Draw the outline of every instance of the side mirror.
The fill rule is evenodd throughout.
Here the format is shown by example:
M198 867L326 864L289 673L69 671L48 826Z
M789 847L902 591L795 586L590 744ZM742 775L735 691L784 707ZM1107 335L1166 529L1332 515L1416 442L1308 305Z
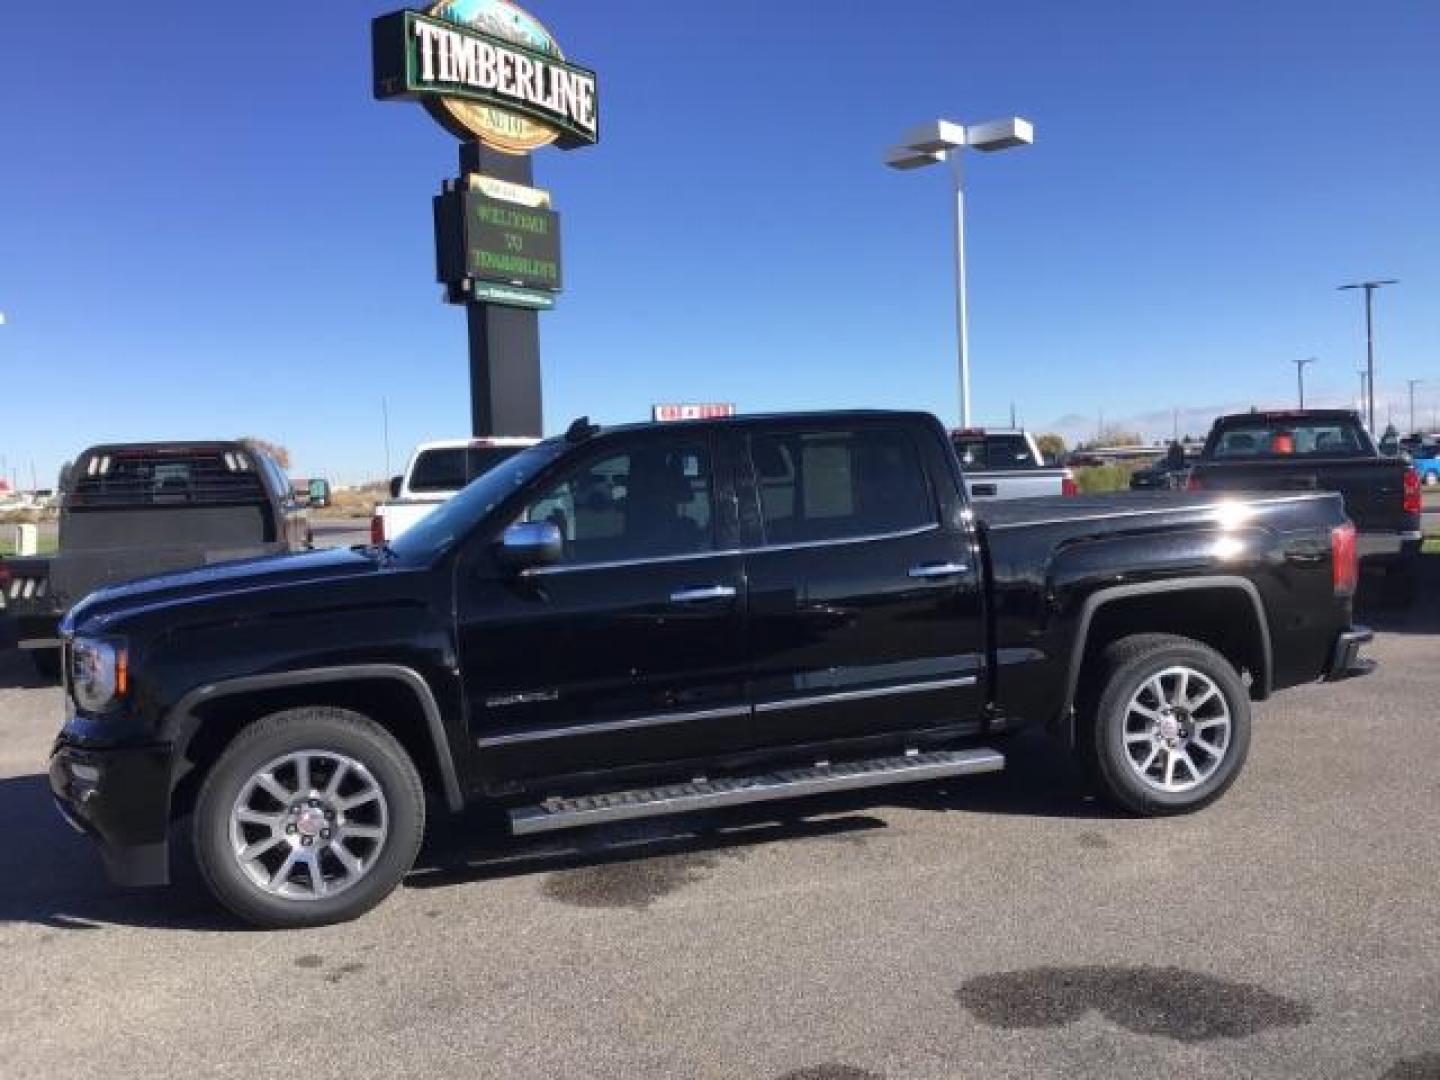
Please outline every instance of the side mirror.
M564 556L563 539L559 529L552 521L517 523L506 529L498 543L498 556L503 566L515 572L539 566L551 565L561 561Z
M389 494L391 499L399 499L403 481L403 476L393 476L389 482Z

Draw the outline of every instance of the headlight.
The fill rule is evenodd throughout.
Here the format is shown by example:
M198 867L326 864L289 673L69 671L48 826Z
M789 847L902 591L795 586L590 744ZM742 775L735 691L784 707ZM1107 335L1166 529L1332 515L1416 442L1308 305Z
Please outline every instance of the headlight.
M87 712L100 712L111 708L128 691L128 654L122 644L112 640L76 638L71 645L71 692L78 706Z

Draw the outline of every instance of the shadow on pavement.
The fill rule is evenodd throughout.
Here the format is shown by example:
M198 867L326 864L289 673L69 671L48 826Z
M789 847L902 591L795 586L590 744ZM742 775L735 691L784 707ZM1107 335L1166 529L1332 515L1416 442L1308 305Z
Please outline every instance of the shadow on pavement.
M1440 634L1440 554L1425 554L1420 557L1415 590L1404 605L1395 602L1395 597L1386 595L1384 579L1378 575L1364 574L1355 601L1355 618L1357 622L1388 633L1415 634Z
M758 845L823 841L863 843L866 834L889 826L875 811L895 807L935 812L969 812L1096 820L1120 816L1093 797L1067 755L1036 735L1004 741L1009 767L999 774L746 807L519 839L509 838L495 814L473 813L459 820L434 819L426 844L405 885L420 889L576 870L607 871L612 879L749 851ZM232 931L246 928L215 906L202 892L192 870L177 866L177 885L167 889L121 889L107 881L93 843L67 826L53 808L45 776L37 774L0 779L0 815L9 838L0 849L0 922L26 922L58 929L81 930L118 925L187 931Z
M406 885L413 888L426 888L511 877L744 850L762 844L831 839L862 840L864 833L889 827L871 812L889 807L938 812L967 812L1104 821L1126 816L1095 797L1080 771L1064 751L1040 735L1004 739L999 747L1007 756L1007 770L996 774L808 798L789 803L772 803L557 833L543 839L509 839L497 818L476 818L435 829Z
M93 930L109 924L188 930L235 929L239 924L223 915L193 887L145 890L119 889L108 882L93 844L64 823L52 804L47 778L41 774L0 778L0 818L7 838L0 848L0 923L26 922L63 930Z

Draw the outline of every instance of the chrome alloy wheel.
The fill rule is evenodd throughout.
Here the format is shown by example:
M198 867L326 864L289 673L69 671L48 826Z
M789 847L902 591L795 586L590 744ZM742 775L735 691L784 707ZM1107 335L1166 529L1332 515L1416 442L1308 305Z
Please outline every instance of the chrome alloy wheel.
M324 899L345 891L367 875L383 847L388 833L388 809L384 794L368 769L357 760L332 751L301 750L274 759L256 771L242 787L230 814L230 836L235 859L250 880L265 892L288 899L305 901Z
M1213 679L1191 667L1175 666L1163 669L1145 681L1128 702L1124 724L1125 755L1132 769L1148 786L1166 793L1185 792L1205 782L1219 767L1229 747L1232 733L1231 712L1223 694Z

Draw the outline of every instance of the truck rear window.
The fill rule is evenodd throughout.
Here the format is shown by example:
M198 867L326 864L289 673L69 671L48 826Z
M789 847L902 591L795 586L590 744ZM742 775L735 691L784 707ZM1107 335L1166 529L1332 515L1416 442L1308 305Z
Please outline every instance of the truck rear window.
M218 450L199 453L144 451L101 451L82 455L73 467L71 489L66 501L69 508L210 505L266 502L267 498L259 471L261 464L255 456L239 450Z
M1366 441L1357 424L1344 420L1307 421L1301 419L1291 420L1258 418L1225 424L1213 437L1207 456L1219 459L1287 457L1291 456L1354 457L1371 456Z
M512 446L496 447L450 447L429 449L420 452L411 471L408 489L413 492L450 492L457 491L488 471L518 453L524 447Z
M1042 466L1035 459L1027 439L1022 434L988 434L979 436L963 435L952 436L953 443L962 468L972 471L1034 469Z

